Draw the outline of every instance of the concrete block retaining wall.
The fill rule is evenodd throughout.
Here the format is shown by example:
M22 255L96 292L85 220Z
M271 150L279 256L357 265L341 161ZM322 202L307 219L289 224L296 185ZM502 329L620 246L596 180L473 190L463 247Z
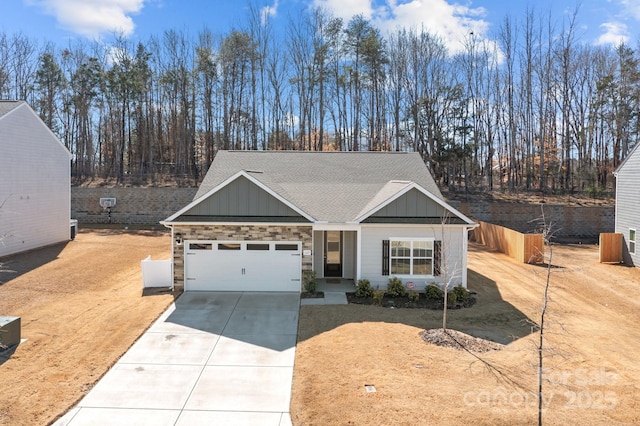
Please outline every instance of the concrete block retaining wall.
M542 205L547 222L552 224L554 235L558 240L574 239L596 243L600 233L614 232L615 222L615 209L611 206L601 206L587 207L556 204L526 204L491 202L481 202L473 203L452 201L451 205L466 215L474 219L510 228L523 233L533 233L540 230L541 207ZM111 223L135 225L158 225L159 221L165 219L191 202L198 188L126 188L122 187L110 188L90 188L72 187L71 192L71 210L73 219L77 219L80 223L93 224L108 223L108 213L99 206L99 199L105 197L116 197L116 206L111 210Z
M551 225L551 230L556 240L582 240L593 243L597 242L600 232L614 232L615 222L615 208L611 206L567 206L559 204L526 204L491 202L483 202L473 203L453 201L451 205L469 217L478 220L506 227L524 233L535 233L541 230L542 209L544 209L545 222Z
M159 221L165 219L191 202L198 188L168 188L164 187L150 188L127 188L123 187L107 188L93 188L71 187L71 214L73 219L77 219L80 224L99 224L108 223L108 214L99 204L100 198L112 197L116 199L116 206L111 209L111 222L119 224L140 225L159 225Z

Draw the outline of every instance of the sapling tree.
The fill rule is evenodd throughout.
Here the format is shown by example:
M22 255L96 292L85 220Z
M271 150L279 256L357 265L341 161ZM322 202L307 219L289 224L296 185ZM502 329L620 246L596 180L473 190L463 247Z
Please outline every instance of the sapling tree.
M443 306L442 328L445 332L447 328L448 293L460 268L457 262L455 262L450 266L450 258L448 249L448 245L444 245L445 239L445 235L449 235L445 231L445 225L449 218L448 213L445 211L441 218L441 231L442 241L440 245L439 261L439 265L434 262L434 269L439 267L442 280L443 290ZM436 247L434 243L434 259L435 255Z
M541 206L541 212L542 232L544 245L547 247L548 259L541 311L540 318L537 347L538 359L538 425L542 426L543 398L543 374L544 346L545 318L546 317L549 299L549 293L551 278L551 270L553 251L551 243L552 233L552 228L551 224L547 224L543 206Z
M547 250L549 253L549 259L547 265L547 272L542 300L542 308L540 311L540 320L538 338L538 425L542 426L542 384L543 380L542 369L542 364L544 360L544 338L545 316L547 312L547 308L549 303L549 286L551 283L551 262L553 258L553 249L551 246L551 239L552 235L551 230L551 225L547 226L547 222L544 215L544 207L541 206L542 218L542 236L544 240L544 245L547 246Z

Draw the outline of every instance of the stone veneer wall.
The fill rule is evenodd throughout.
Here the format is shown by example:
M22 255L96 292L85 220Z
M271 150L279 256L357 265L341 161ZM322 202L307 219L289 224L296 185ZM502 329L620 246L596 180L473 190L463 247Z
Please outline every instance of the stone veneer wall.
M535 233L541 229L540 221L543 207L547 224L551 224L555 240L577 240L596 243L600 233L607 233L614 232L615 222L615 208L611 206L567 206L559 204L526 204L491 202L481 202L473 203L453 201L450 204L464 214L473 219L510 228L523 233Z
M312 250L312 227L296 225L278 225L274 226L262 225L189 225L175 225L173 233L181 233L184 241L191 240L205 240L256 241L260 240L267 241L302 241L302 250ZM174 280L174 291L184 291L184 245L178 246L173 240ZM302 255L302 271L311 271L313 267L313 257L309 255Z
M102 209L99 204L100 198L112 197L116 199L116 205L111 212L111 222L119 224L156 225L160 226L159 221L164 220L190 203L195 195L198 188L185 188L151 187L145 188L133 187L103 187L97 188L71 187L71 218L78 220L80 224L84 223L93 224L108 223L108 213Z

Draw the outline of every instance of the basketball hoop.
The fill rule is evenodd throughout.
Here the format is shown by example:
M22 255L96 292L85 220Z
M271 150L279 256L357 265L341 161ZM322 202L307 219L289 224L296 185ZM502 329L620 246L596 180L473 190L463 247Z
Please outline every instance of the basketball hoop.
M111 208L115 206L116 204L116 198L100 198L99 203L100 205L103 209L104 210L108 212L108 223L111 223Z

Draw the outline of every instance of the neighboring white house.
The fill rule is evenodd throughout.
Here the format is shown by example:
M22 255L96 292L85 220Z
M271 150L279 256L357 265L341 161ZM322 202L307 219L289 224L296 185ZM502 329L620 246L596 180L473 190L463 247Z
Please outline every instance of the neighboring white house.
M624 263L636 266L640 266L640 251L638 235L640 227L640 144L637 144L615 171L616 183L615 232L623 235L625 247L623 254Z
M396 276L420 289L429 283L467 284L467 249L468 231L477 225L446 202L418 153L349 152L219 151L193 201L161 223L172 229L174 288L187 290L256 291L301 291L301 272L314 270L319 278L334 277L357 280L368 279L374 287L386 288L390 276Z
M0 257L68 240L70 235L70 153L25 101L0 101Z

